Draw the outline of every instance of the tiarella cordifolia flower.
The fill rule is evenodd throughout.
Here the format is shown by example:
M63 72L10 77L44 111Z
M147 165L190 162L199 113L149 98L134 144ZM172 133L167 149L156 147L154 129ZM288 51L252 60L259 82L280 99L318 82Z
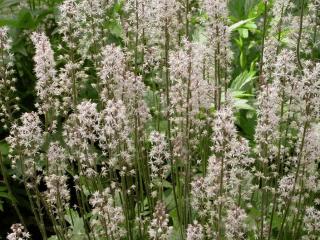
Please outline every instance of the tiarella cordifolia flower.
M287 10L291 8L292 8L293 4L289 1L291 0L277 0L273 3L272 12L275 20L279 21L279 18L283 18L284 17Z
M189 139L194 147L200 140L199 135L207 122L200 119L199 114L206 115L206 111L210 108L213 101L214 86L206 80L202 78L204 69L203 63L205 56L205 50L203 45L199 44L194 44L184 40L183 48L171 52L169 59L170 72L172 80L170 91L169 93L170 105L167 106L171 120L173 124L173 133L174 137L173 141L174 149L174 155L182 159L186 159L185 155L188 153L186 140ZM191 134L186 135L187 131Z
M220 177L221 169L221 163L217 157L215 156L211 156L208 160L207 174L204 180L205 180L206 187L205 189L207 196L205 197L209 198L213 198L217 196L218 194Z
M149 28L148 27L148 23L146 20L146 6L149 4L150 0L128 0L126 1L125 2L124 9L128 14L128 16L125 23L124 24L124 28L127 32L125 42L128 43L133 39L130 38L132 34L129 33L134 33L134 37L138 36L138 38L143 37L145 29Z
M203 226L196 221L195 220L193 224L189 224L187 230L187 240L201 240L205 239L205 232Z
M107 164L113 167L123 167L126 171L130 169L127 168L132 166L132 157L131 155L133 151L132 144L130 139L131 127L130 128L126 112L126 108L121 100L115 101L109 100L106 104L104 109L100 113L98 137L99 135L99 145L106 156L108 155L108 162Z
M84 84L88 77L83 66L84 60L79 58L77 51L79 44L80 31L80 27L77 20L81 14L79 8L79 2L72 0L65 0L59 7L60 13L58 21L58 30L62 37L62 44L58 46L60 53L58 60L65 62L64 66L60 68L58 76L60 82L61 88L61 97L62 103L60 107L61 111L66 115L70 109L73 102L73 109L78 101L77 97L79 91L84 88Z
M7 235L6 239L9 240L26 240L31 238L31 236L29 232L27 232L22 224L16 223L18 224L13 224L10 228L12 232Z
M212 149L215 154L218 158L221 156L226 159L226 163L231 165L234 164L233 161L239 161L242 156L247 153L248 149L246 148L247 142L243 140L242 142L238 140L237 131L235 125L235 119L233 115L233 110L230 103L226 103L226 105L218 111L214 120L213 125L214 132L212 137L213 143ZM243 146L239 148L237 147L243 144ZM237 158L237 160L233 159Z
M317 209L313 207L309 207L306 209L306 213L304 217L304 227L307 233L308 234L304 236L303 239L314 240L318 239L319 235L320 223L320 211Z
M146 34L150 37L149 41L158 41L165 32L165 31L169 31L171 35L177 32L177 27L179 26L178 17L178 13L181 7L179 2L176 0L161 0L157 1L147 1L145 8L145 12L146 20L148 23L148 27L146 30Z
M33 176L36 170L35 166L37 157L39 157L39 153L44 141L44 137L43 132L41 128L41 122L38 114L34 112L24 113L20 119L21 123L19 126L17 123L13 124L10 131L10 136L6 139L10 145L10 155L12 162L13 169L19 161L24 161L21 163L25 174L30 177Z
M122 226L125 222L125 218L121 207L117 207L115 204L109 188L107 188L101 193L96 191L90 199L90 204L93 208L92 212L95 218L92 220L91 224L93 228L95 233L102 236L109 236L113 239L121 239L125 236L126 232Z
M79 2L77 11L78 15L76 17L77 25L78 29L79 43L78 53L82 56L83 59L87 59L95 61L97 60L97 55L100 51L101 48L106 41L106 31L104 27L104 24L108 18L107 11L108 13L109 8L113 5L113 1L99 0L83 0Z
M98 87L103 89L104 92L103 97L107 99L113 98L115 94L114 91L118 89L120 85L123 81L125 70L125 56L121 48L114 45L106 45L103 49L101 56L101 66L98 73L100 78L99 85Z
M230 35L230 31L227 25L228 17L228 13L227 2L223 0L202 0L202 6L204 10L208 16L208 22L206 22L206 32L208 36L208 48L210 48L211 54L214 60L216 58L215 64L217 65L226 72L228 71L228 67L231 61L232 55L230 48L230 40L229 42ZM217 87L221 87L219 82L216 83Z
M301 160L300 164L304 170L304 174L301 181L306 181L303 185L301 190L307 190L310 192L318 193L320 185L319 184L319 176L318 167L320 156L320 144L319 146L320 137L319 124L312 124L306 131L304 141L304 148L300 154ZM301 141L299 140L297 145L302 145Z
M87 74L81 68L83 64L83 61L73 62L71 61L69 55L66 54L61 56L67 61L65 65L59 70L58 79L59 77L60 87L61 92L60 95L62 103L59 108L64 115L66 115L70 109L74 108L77 103L78 99L78 94L80 90L84 88L85 82L87 78Z
M306 61L305 64L304 73L301 81L299 81L297 89L299 90L298 95L301 101L299 105L301 109L299 110L306 115L306 121L311 121L319 118L320 114L320 98L319 100L320 92L320 63L314 63L310 61Z
M207 212L207 206L208 208L207 201L208 197L207 196L207 192L206 192L208 188L207 184L204 178L202 177L197 177L196 179L191 182L191 188L192 204L193 208L197 211L200 216L201 217L206 216L210 213Z
M58 30L62 37L63 42L71 49L76 49L77 45L76 39L78 38L80 34L78 29L76 29L80 26L77 24L77 18L80 13L79 14L79 9L78 2L75 0L65 0L59 7L59 18L57 22L58 26L59 26Z
M165 57L167 51L173 48L178 45L178 35L181 28L179 17L181 6L180 2L176 0L166 0L154 1L150 0L146 2L144 9L146 27L144 31L144 34L147 39L144 54L144 71L149 71L154 69L166 71L166 63L167 59ZM159 81L163 80L163 76L162 76L157 73L155 77L155 81Z
M6 130L9 126L13 116L11 115L16 111L20 109L16 102L20 99L15 96L16 89L15 86L16 79L14 76L15 72L13 68L14 64L14 57L11 52L12 42L8 34L9 29L5 27L0 27L0 56L1 54L0 63L0 126L3 126Z
M308 5L304 9L304 15L301 23L300 15L301 13L300 7L299 10L300 12L298 15L292 15L288 25L289 25L288 43L288 48L295 50L298 41L300 42L299 47L299 51L304 52L304 55L309 57L312 55L312 51L319 46L318 38L314 34L314 28L319 26L318 19L319 4L317 4L317 1L308 1ZM301 35L300 32L300 24L302 24ZM304 58L302 55L300 58Z
M312 124L306 134L304 151L302 154L302 162L308 166L312 168L317 168L313 164L318 164L320 157L320 144L319 146L320 138L320 125L318 124Z
M270 32L268 32L267 40L265 46L266 48L264 52L267 56L271 57L271 53L267 51L270 50L270 49L268 45L271 41L274 43L273 45L275 52L271 52L277 54L277 52L281 45L282 36L282 32L283 32L288 29L288 25L291 24L292 18L290 11L291 12L294 6L294 4L289 0L276 0L273 4L271 10L272 15L273 15L272 19L270 23L271 27L270 28ZM267 7L271 7L270 6L269 2ZM268 60L272 60L271 58L267 58ZM268 64L268 61L265 61L266 64Z
M64 126L63 136L65 137L65 141L67 146L70 150L70 154L71 160L81 163L81 167L86 173L88 177L94 175L95 171L92 168L96 161L97 154L93 151L92 146L97 139L98 126L99 118L99 114L96 108L96 104L89 101L84 101L76 107L76 112L70 115Z
M295 177L292 175L287 175L289 176L285 176L279 181L279 185L278 190L281 198L285 200L287 200L291 195L294 187L295 181Z
M244 210L236 206L235 206L230 209L227 210L226 225L225 230L226 228L226 238L232 240L239 240L246 239L245 233L246 231L247 226L245 221L246 221L247 216Z
M61 145L57 142L51 142L49 148L47 152L48 166L48 172L51 173L56 173L56 174L60 173L64 173L67 169L67 154L64 148L60 146Z
M172 233L173 227L169 226L169 216L166 212L166 208L164 203L160 201L158 201L155 208L155 212L153 214L153 218L150 223L148 230L149 235L150 239L155 240L157 239L162 240L167 240L171 239L171 235Z
M174 110L179 114L186 109L188 97L187 96L189 90L192 94L189 95L190 115L193 117L198 114L201 108L208 109L211 105L213 100L212 96L214 87L205 79L203 79L203 75L204 67L203 62L206 57L206 50L204 45L196 43L191 43L184 39L183 44L183 48L179 49L180 50L170 52L169 63L170 69L170 73L172 77L172 87L170 95L172 107L181 108Z
M45 192L46 201L47 201L49 205L53 210L54 211L63 211L64 208L66 208L69 202L70 198L70 194L67 185L67 176L62 175L50 174L52 175L45 176L44 179L46 183L47 189Z
M233 109L230 107L231 103L229 99L217 113L213 125L213 135L212 139L213 143L212 149L214 154L209 158L208 162L207 173L204 179L206 196L204 198L205 202L206 202L204 214L208 214L211 222L214 218L222 224L222 218L223 217L221 210L223 206L227 206L232 203L232 197L238 196L240 199L244 194L239 195L236 190L239 188L240 184L243 179L250 179L250 175L245 168L251 165L253 160L248 157L249 151L248 143L240 138L238 138L234 122ZM219 214L215 211L213 206L218 207L220 212ZM194 194L193 194L194 198L199 198Z
M263 79L258 80L262 83L260 84L264 84L272 80L272 74L274 71L274 67L276 63L277 58L276 58L278 46L279 44L276 39L272 38L268 39L266 39L265 42L263 58L263 66L261 76L259 76Z
M161 133L154 131L149 134L150 135L149 139L152 145L149 155L150 158L149 163L151 170L151 178L154 179L161 178L159 179L164 179L166 176L170 168L169 161L170 156L167 143L165 139L165 135Z
M150 117L148 108L144 100L144 97L146 93L146 87L142 81L142 77L136 75L130 71L126 71L126 57L124 53L121 48L113 45L106 45L102 53L99 71L98 74L100 79L97 87L100 94L101 100L105 103L109 100L113 99L118 100L122 100L126 106L128 113L132 119L137 116L142 126Z
M256 130L255 135L255 140L257 144L257 148L256 150L260 157L262 162L266 162L268 157L272 156L271 151L273 151L272 145L279 137L279 132L277 131L279 124L280 119L278 113L279 113L280 103L278 84L273 84L264 86L258 97L258 106L257 113L258 117Z
M136 127L141 131L145 123L151 118L148 107L146 103L144 98L146 95L148 89L143 82L142 76L135 75L133 72L127 71L124 76L123 82L118 86L117 93L117 98L122 99L127 109L127 111L132 122L136 119L138 122Z
M34 55L35 66L34 70L36 74L37 79L36 88L38 98L38 109L40 114L44 114L51 110L57 110L60 103L57 97L60 95L61 91L59 81L56 75L54 55L51 45L47 36L43 33L38 33L34 32L31 37L31 39L35 47L35 57Z
M99 114L97 111L97 104L90 101L83 101L77 106L75 114L70 115L69 119L67 122L66 130L67 140L67 145L71 147L78 146L82 146L83 149L88 149L88 142L93 143L97 139L97 135L96 135L98 127ZM69 129L69 124L74 126Z
M274 66L272 74L272 77L275 82L279 82L277 83L281 86L278 86L283 88L287 87L286 91L286 95L289 95L292 89L291 85L295 83L297 67L296 58L296 54L294 51L288 50L282 50L277 57Z

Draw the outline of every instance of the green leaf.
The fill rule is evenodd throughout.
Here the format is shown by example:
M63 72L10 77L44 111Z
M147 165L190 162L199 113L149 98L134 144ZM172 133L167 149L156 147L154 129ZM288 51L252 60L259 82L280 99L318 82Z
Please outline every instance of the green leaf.
M70 214L64 216L67 222L71 225L72 231L71 233L72 237L71 239L75 239L73 240L80 239L85 239L85 233L84 224L83 220L75 210L71 209L70 208L67 212Z
M170 235L170 239L175 240L181 239L180 238L179 227L179 224L177 212L176 208L174 209L173 210L169 212L169 216L172 218L174 230L171 236Z
M242 27L248 29L252 31L256 30L257 29L257 25L253 22L249 22L247 23Z
M163 187L167 188L171 188L172 190L172 185L169 181L165 180L162 181Z
M15 200L8 192L0 192L0 198L4 198L8 199L12 201L16 201Z
M253 81L255 78L256 71L244 71L235 78L232 82L230 87L235 91L247 91L251 90Z
M239 28L238 31L241 37L245 39L247 39L249 37L249 33L248 29L243 28Z
M245 55L244 52L241 52L240 55L240 65L243 70L245 67L245 63L246 63L245 59Z
M240 49L243 47L243 42L242 38L238 38L240 39L235 39L236 44L237 44Z
M249 103L248 105L248 100L242 99L236 99L235 103L234 104L235 108L241 110L249 110L253 111L255 110Z
M238 29L244 25L252 21L254 18L248 18L250 19L242 20L230 26L229 29L231 31L237 30Z
M21 0L2 0L4 1L0 1L0 9L8 8L13 6L19 4Z
M252 18L256 18L262 15L264 11L264 3L263 1L259 1L258 4L257 4L253 7L252 7L248 13L248 17Z
M30 11L26 9L21 9L18 15L17 23L16 27L18 28L25 29L31 29L35 28L36 24Z
M169 211L170 211L175 208L175 202L173 194L171 189L164 192L164 202L166 205Z
M0 154L4 155L8 155L9 151L9 145L4 141L0 141Z

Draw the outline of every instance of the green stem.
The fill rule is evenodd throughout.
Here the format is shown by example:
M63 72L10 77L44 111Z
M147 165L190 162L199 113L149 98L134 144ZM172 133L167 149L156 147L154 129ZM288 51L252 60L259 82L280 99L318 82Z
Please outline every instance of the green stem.
M262 41L261 51L260 62L260 66L259 73L260 71L259 80L259 85L260 89L261 87L264 83L263 69L264 61L264 54L265 42L267 27L267 20L268 16L267 11L268 13L268 8L267 1L265 1L264 6L264 11L263 24Z
M23 225L25 227L26 231L28 231L26 223L19 209L17 204L16 203L16 199L15 199L11 188L9 182L7 178L5 166L3 160L2 153L0 150L0 167L1 169L4 182L8 190L8 192L11 198L14 198L11 201L11 203L13 206L18 216L20 221Z
M297 56L298 65L301 71L303 68L300 57L300 48L302 33L303 24L304 8L304 1L306 0L300 0L302 1L301 6L300 20L299 25L299 32L298 36L296 52Z

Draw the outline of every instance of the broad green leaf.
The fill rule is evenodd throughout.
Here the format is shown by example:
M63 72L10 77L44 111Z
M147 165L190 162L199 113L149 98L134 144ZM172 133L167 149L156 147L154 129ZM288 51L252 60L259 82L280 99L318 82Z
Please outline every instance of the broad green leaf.
M252 88L252 83L255 78L256 71L249 71L251 72L245 71L244 71L235 78L232 82L230 87L235 91L243 91L250 90L251 86Z

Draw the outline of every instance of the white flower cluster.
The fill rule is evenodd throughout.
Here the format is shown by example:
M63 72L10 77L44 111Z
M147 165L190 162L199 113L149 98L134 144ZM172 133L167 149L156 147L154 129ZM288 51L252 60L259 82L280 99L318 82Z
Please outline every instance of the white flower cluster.
M307 233L308 234L303 237L303 239L313 240L315 240L319 237L320 225L320 211L317 209L313 207L309 207L306 209L306 213L304 219L304 227Z
M115 101L109 100L104 108L100 114L99 127L99 145L105 155L109 155L109 160L108 165L115 167L121 167L123 171L123 175L132 165L132 154L133 150L132 147L132 143L130 139L130 134L132 131L127 117L126 108L122 101Z
M52 175L45 176L44 179L46 183L47 189L46 193L45 191L45 196L46 200L51 208L55 211L60 211L68 207L68 205L70 198L70 194L69 190L67 186L67 180L68 180L67 176L63 175L50 174Z
M6 239L9 240L27 240L31 238L31 236L29 232L26 232L24 226L22 224L16 223L18 224L13 224L10 229L11 229L12 232L8 234Z
M56 63L54 58L54 54L49 40L47 36L43 33L38 33L34 32L31 37L31 39L35 47L36 52L34 57L35 65L35 69L34 69L37 79L36 88L38 99L38 109L40 114L45 114L53 110L56 115L60 104L58 97L61 92L59 81L56 75Z
M17 79L14 76L15 72L14 68L14 56L11 51L12 45L12 41L10 38L8 33L9 29L5 27L0 27L0 56L1 54L0 63L0 126L6 129L10 126L13 117L13 113L20 109L16 102L20 99L15 95L16 89L15 84Z
M149 161L149 165L151 170L151 177L153 180L160 179L165 179L167 175L170 168L169 162L170 156L170 154L168 150L168 145L165 139L165 135L156 131L152 131L150 135L149 139L152 145L149 155L150 159Z
M199 114L203 114L206 115L206 111L210 108L214 99L214 85L202 76L205 69L203 63L206 59L206 50L204 45L196 43L191 43L184 39L183 46L178 50L170 52L169 62L171 81L169 95L170 104L167 108L172 125L174 153L174 156L184 160L187 153L187 139L189 139L192 146L196 146L198 144L201 137L201 132L208 122L199 118ZM185 133L189 131L188 137Z
M226 225L226 238L230 240L242 240L246 239L246 234L245 236L247 225L246 223L247 215L244 210L236 206L235 206L230 209L227 210Z
M10 145L10 156L12 163L12 167L16 168L17 164L23 168L21 170L29 177L34 177L37 169L37 160L39 157L40 151L44 142L44 135L41 126L41 122L38 114L34 112L25 113L20 117L21 125L19 125L16 123L12 125L10 135L7 140Z
M196 221L195 220L193 224L189 224L187 230L187 240L201 240L205 239L205 235L203 226Z
M121 239L125 236L126 232L124 228L120 226L125 222L125 218L123 214L122 208L115 206L115 204L111 194L111 190L107 187L102 193L98 192L93 193L92 197L90 199L90 204L93 208L92 213L97 218L92 220L91 224L95 232L100 236L109 236L113 239ZM99 226L103 226L105 228L100 230Z
M158 201L155 208L155 212L153 214L153 219L152 219L148 229L148 234L149 232L150 239L155 240L159 239L160 240L167 240L171 239L171 236L173 228L172 226L169 226L169 216L166 212L166 208L164 203L160 201Z

